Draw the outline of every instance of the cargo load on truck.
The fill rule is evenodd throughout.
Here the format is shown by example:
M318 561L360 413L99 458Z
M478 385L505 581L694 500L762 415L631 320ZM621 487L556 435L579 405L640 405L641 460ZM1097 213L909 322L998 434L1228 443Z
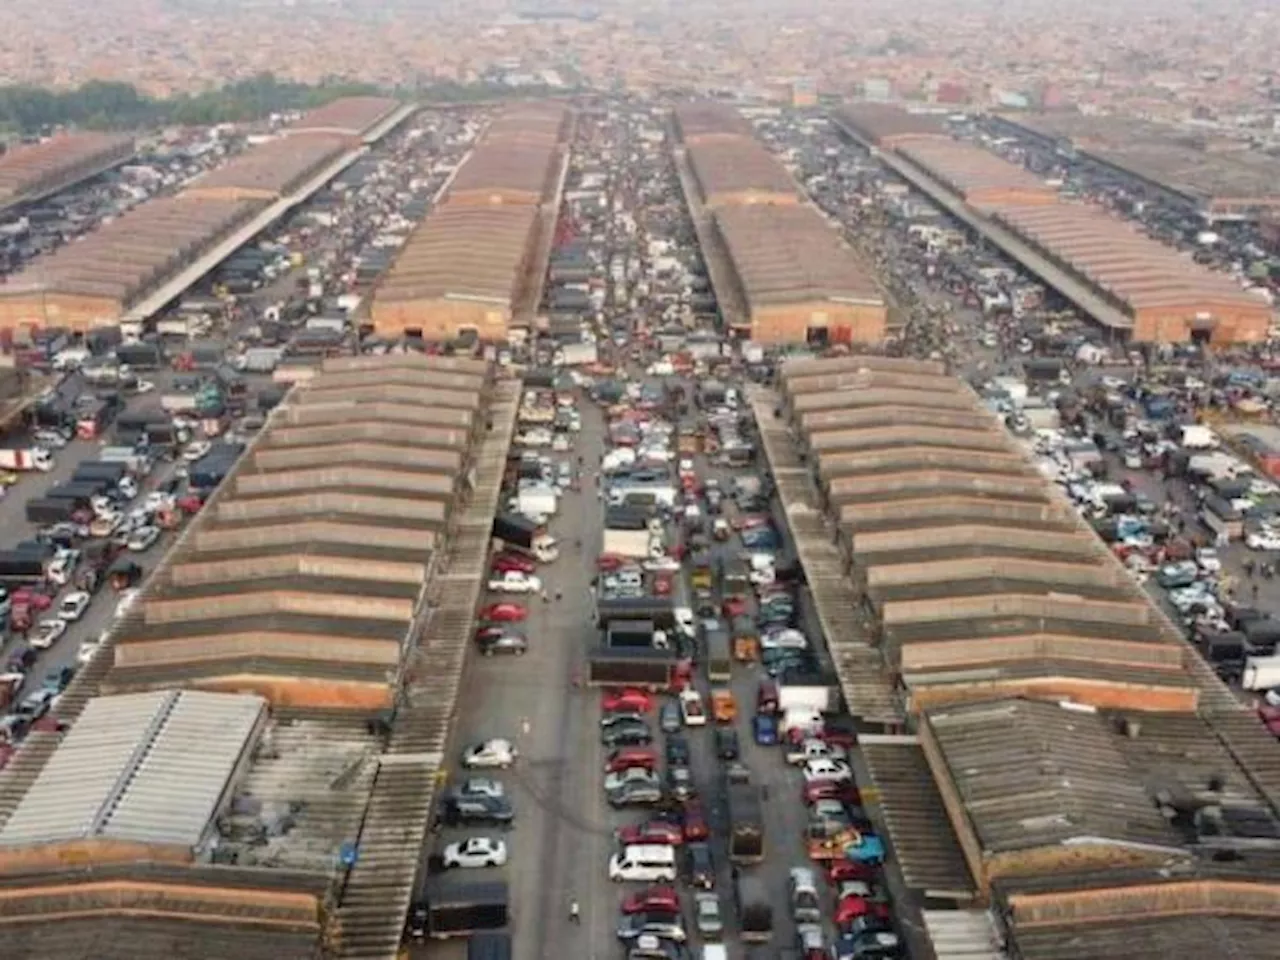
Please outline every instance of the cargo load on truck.
M27 501L25 505L25 515L28 523L39 525L50 525L71 520L79 506L75 502L64 499L42 498L34 498Z
M460 882L450 876L425 876L409 908L408 933L415 940L463 937L479 932L504 929L509 923L509 892L506 882Z
M16 471L30 471L47 472L53 469L54 463L53 455L46 449L39 447L30 448L10 448L0 449L0 469Z
M588 656L587 684L599 686L623 685L658 690L680 690L688 683L691 673L691 663L669 650L630 648L612 649L602 646Z

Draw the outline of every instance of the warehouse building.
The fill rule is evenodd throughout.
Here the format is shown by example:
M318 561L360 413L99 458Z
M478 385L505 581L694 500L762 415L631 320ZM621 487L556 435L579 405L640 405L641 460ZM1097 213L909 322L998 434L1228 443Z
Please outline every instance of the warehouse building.
M701 138L687 146L687 157L694 176L702 205L711 211L726 206L757 204L797 205L803 200L793 178L771 152L753 137L723 137Z
M373 710L389 707L404 642L417 614L436 544L445 530L476 430L486 378L482 364L456 360L459 370L424 368L385 364L373 371L342 372L330 366L294 392L176 548L118 631L105 689L115 692L157 689L178 684L212 690L256 691L277 706Z
M767 344L810 343L815 345L882 342L886 332L888 312L883 292L868 266L843 240L838 231L804 196L785 166L755 138L748 123L736 110L717 102L677 105L672 120L682 144L674 149L675 163L726 330L738 336Z
M505 342L512 328L528 321L523 315L544 273L568 154L563 141L569 129L570 115L558 104L531 104L509 108L495 118L454 177L443 202L415 229L374 291L369 320L374 333L390 338L409 336L439 342L469 336L488 343Z
M1057 190L1025 169L979 147L949 139L912 137L894 147L894 153L924 172L979 211L996 206L1016 204L1039 205L1056 203Z
M299 133L264 142L234 157L227 163L193 180L182 192L181 197L192 199L251 200L274 201L291 193L331 165L350 148L350 139L338 133Z
M887 319L886 302L870 272L818 211L807 204L782 206L770 205L728 206L716 211L713 222L728 255L747 310L748 327L740 332L753 341L764 343L879 343L884 339Z
M446 204L433 213L409 238L393 266L376 290L372 318L375 333L392 337L403 334L431 340L448 340L470 332L485 343L506 340L523 286L533 269L531 261L537 236L538 208L526 205L479 206Z
M66 245L36 260L0 286L0 328L35 327L63 327L80 331L118 323L121 315L263 209L264 201L249 199L194 199L168 197L151 200L94 231L77 243Z
M83 132L56 135L38 143L17 145L0 155L0 210L7 210L50 196L127 162L136 154L133 139L123 135Z
M1209 222L1234 219L1259 220L1280 212L1280 162L1273 156L1233 140L1214 141L1212 133L1184 130L1134 117L1086 115L1066 112L994 117L995 121L1008 132L1081 158L1139 182L1172 201L1197 212Z
M401 104L394 99L370 96L340 98L310 111L286 127L283 132L288 136L325 134L341 136L349 141L353 138L361 138L401 109Z
M725 137L754 138L754 131L749 121L733 107L727 104L711 101L700 101L676 105L673 118L676 132L681 141L688 145L701 141Z
M1251 711L1234 699L1203 661L965 384L932 365L870 357L788 363L780 375L780 394L755 398L762 437L849 708L867 724L879 723L890 736L863 736L863 751L907 886L929 899L996 909L1011 956L1036 960L1114 956L1114 944L1101 931L1119 929L1126 957L1166 958L1179 937L1208 944L1216 928L1241 957L1265 956L1249 935L1272 941L1279 926L1273 911L1280 885L1280 764L1275 743Z
M913 113L893 105L871 102L863 102L848 105L834 111L830 117L838 126L867 147L891 149L912 140L921 139L951 141L945 127L943 117L937 114Z
M492 381L489 365L469 359L407 355L331 359L309 385L296 389L146 585L142 597L60 699L55 711L67 734L41 726L29 733L0 780L0 927L6 959L33 960L53 956L122 960L160 958L272 960L330 955L340 944L395 955L471 635L481 573L442 572L436 556L481 568L519 398L519 382ZM337 864L359 846L359 859L349 876ZM402 691L394 717L386 710L397 687Z
M1146 342L1183 342L1198 338L1215 343L1248 343L1266 340L1272 311L1268 303L1244 291L1231 278L1194 262L1191 258L1137 231L1134 227L1096 206L1076 203L1059 203L1045 206L994 207L992 217L1043 256L1131 318L1133 339Z

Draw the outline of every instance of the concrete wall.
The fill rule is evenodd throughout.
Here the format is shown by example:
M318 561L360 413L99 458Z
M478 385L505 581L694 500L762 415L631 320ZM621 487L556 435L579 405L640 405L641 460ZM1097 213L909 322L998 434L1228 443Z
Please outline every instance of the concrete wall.
M292 516L307 516L330 513L381 518L400 518L443 525L447 514L447 504L436 500L420 500L408 497L387 497L351 494L334 491L310 493L258 499L221 501L214 507L216 519L222 522L246 522L283 519Z
M905 523L931 518L959 523L986 520L1009 523L1029 524L1048 523L1068 529L1075 529L1075 524L1069 522L1063 506L1052 501L1045 503L1031 503L1023 501L1002 501L949 494L937 497L842 506L839 513L840 524L857 532L860 524L896 519Z
M273 429L268 440L270 449L295 446L311 446L358 441L383 441L402 446L415 446L459 450L467 449L470 437L469 432L432 427L415 427L391 424L383 424L371 420L363 423L328 425L311 427L281 427Z
M885 625L978 619L984 617L1015 616L1038 616L1053 619L1141 624L1149 623L1153 613L1148 603L1138 602L1088 600L1067 595L1027 595L1014 593L897 601L882 605L881 619Z
M1005 434L995 432L994 428L985 430L964 430L892 425L880 428L826 431L811 434L808 439L809 450L821 455L824 451L853 450L878 446L923 444L977 450L1008 451L1010 443Z
M877 387L866 391L839 391L802 394L795 397L789 406L792 414L796 416L811 412L832 409L842 409L864 406L883 406L892 405L952 409L968 404L959 396L952 393L944 394L926 390L883 389Z
M932 491L997 495L1012 499L1046 499L1044 484L1037 479L1020 478L991 474L974 474L955 471L930 470L887 474L877 474L842 478L833 485L830 494L831 502L836 505L850 504L857 509L859 500L879 495L896 493L909 494Z
M404 622L407 627L413 616L414 602L412 598L329 595L307 592L304 586L295 589L192 598L151 598L142 606L146 624L179 623L283 613L292 613L323 617Z
M883 304L844 304L827 301L812 302L750 309L751 338L757 342L767 344L806 343L810 328L826 329L829 342L848 344L878 344L884 340L887 323L887 307Z
M392 641L321 635L241 632L170 640L117 643L112 649L115 667L157 667L257 657L328 663L346 663L394 667L399 663L400 643Z
M451 341L463 331L474 331L477 337L485 342L506 342L511 325L513 305L510 299L500 304L473 301L436 299L389 302L376 297L370 313L374 334L392 338L415 332L425 340L432 342Z
M1091 562L1061 563L995 556L942 560L930 562L870 566L866 568L866 583L872 591L885 587L921 584L938 584L986 578L1014 579L1053 585L1060 584L1065 588L1073 586L1112 587L1126 574L1111 565L1101 566Z
M423 584L426 576L426 555L421 563L409 563L308 553L301 555L273 555L243 558L234 560L179 563L168 570L167 579L174 586L196 586L298 576L346 579L399 584Z
M808 413L800 416L800 428L807 433L817 433L845 427L850 428L865 426L918 424L927 426L954 427L964 430L991 429L996 422L989 414L963 409L906 407L897 405L879 406L863 406L841 410L827 410Z
M1004 547L1015 549L1047 551L1090 558L1098 557L1098 544L1095 538L1076 532L1065 533L971 524L946 524L932 527L860 533L855 536L853 543L855 556L874 564L874 554L896 551L959 546L987 546L997 549Z
M454 490L454 480L452 476L389 470L358 466L335 465L307 470L298 469L271 473L241 474L234 479L234 489L237 496L255 496L350 488L377 490L445 501L451 500Z
M420 550L425 555L434 548L436 536L432 531L419 529L399 529L382 526L360 526L344 523L313 521L301 523L261 524L252 526L222 529L196 528L189 539L196 551L242 550L255 548L324 543L339 545L370 546L401 550Z
M9 329L45 327L64 327L79 331L117 324L125 308L118 300L53 293L41 294L37 292L29 294L0 294L0 329Z
M311 447L267 448L254 451L251 457L252 467L265 472L342 464L375 464L413 468L456 478L465 460L461 452L450 450L437 450L372 443L351 443Z
M1183 670L1184 660L1181 647L1165 643L1147 643L1046 632L1037 632L1013 636L981 637L905 644L896 649L897 660L903 672L915 671L925 673L937 670L973 667L1002 662L1040 659L1073 661L1148 669L1162 669L1178 675Z
M1260 300L1255 309L1242 304L1220 304L1206 303L1143 308L1135 311L1131 339L1136 342L1178 343L1191 341L1197 313L1206 313L1215 319L1209 342L1216 344L1251 343L1264 341L1267 337L1271 319L1271 308Z
M977 451L949 448L907 446L875 449L823 455L819 467L819 476L831 487L843 477L864 473L882 472L892 468L913 469L935 468L977 472L999 473L1014 476L1025 475L1028 465L1023 457L1013 452Z
M894 388L960 395L964 394L954 377L939 376L884 370L865 369L845 372L794 377L786 382L786 396L793 398L806 394L851 390L861 391L871 388Z
M482 403L478 389L467 390L435 388L394 383L349 385L339 387L325 383L326 377L304 391L298 403L290 405L289 410L306 409L340 403L363 403L382 404L389 407L400 406L417 407L424 414L433 408L461 410L473 415ZM470 424L469 416L463 423Z

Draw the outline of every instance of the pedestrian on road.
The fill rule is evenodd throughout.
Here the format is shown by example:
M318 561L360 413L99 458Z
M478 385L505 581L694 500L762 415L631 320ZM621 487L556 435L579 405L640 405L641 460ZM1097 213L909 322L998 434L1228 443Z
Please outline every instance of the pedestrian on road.
M569 918L572 923L576 924L580 924L580 910L578 901L575 899L570 899L569 910Z

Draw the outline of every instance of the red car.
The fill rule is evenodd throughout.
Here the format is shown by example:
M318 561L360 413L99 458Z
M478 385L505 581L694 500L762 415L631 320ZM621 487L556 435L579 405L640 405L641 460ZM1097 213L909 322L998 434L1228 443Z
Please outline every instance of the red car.
M705 816L699 803L695 800L690 800L685 805L682 820L683 835L686 841L706 840L709 836L709 828Z
M625 747L614 750L610 755L605 765L605 773L611 773L637 767L652 770L656 769L658 759L656 750L646 747Z
M763 514L747 514L739 517L734 521L735 528L739 530L749 530L769 526L772 522L770 516Z
M804 801L807 805L820 800L831 799L839 800L843 803L857 806L861 805L860 791L855 784L848 782L838 782L830 780L816 780L804 784L802 796Z
M501 602L488 605L479 612L479 619L498 622L520 622L527 618L528 612L526 608L519 604L507 602Z
M612 572L618 570L629 562L626 558L620 556L609 554L602 554L597 560L597 569L604 572Z
M850 881L873 882L877 879L877 869L874 865L844 860L833 860L828 864L827 871L828 880L834 884Z
M11 596L12 605L19 606L25 605L36 611L46 611L53 605L53 598L47 594L28 587L23 587L13 592Z
M724 616L731 619L743 615L747 612L747 602L743 597L727 597L723 602L722 609Z
M645 691L633 689L622 689L624 690L605 692L602 701L602 708L604 712L609 713L624 712L647 713L653 709L653 698Z
M869 915L881 919L888 919L891 914L886 904L874 902L859 896L846 896L838 902L834 919L837 926L843 927L851 923L858 918Z
M624 914L650 913L677 915L681 912L679 898L675 888L666 886L653 886L645 889L629 896L622 901L621 910Z
M513 572L521 572L531 574L536 572L536 563L530 558L510 553L500 553L494 557L492 564L492 570L498 573Z
M683 834L681 828L673 824L659 820L652 820L637 824L625 826L616 832L617 839L624 845L641 844L654 844L676 846L683 842Z

